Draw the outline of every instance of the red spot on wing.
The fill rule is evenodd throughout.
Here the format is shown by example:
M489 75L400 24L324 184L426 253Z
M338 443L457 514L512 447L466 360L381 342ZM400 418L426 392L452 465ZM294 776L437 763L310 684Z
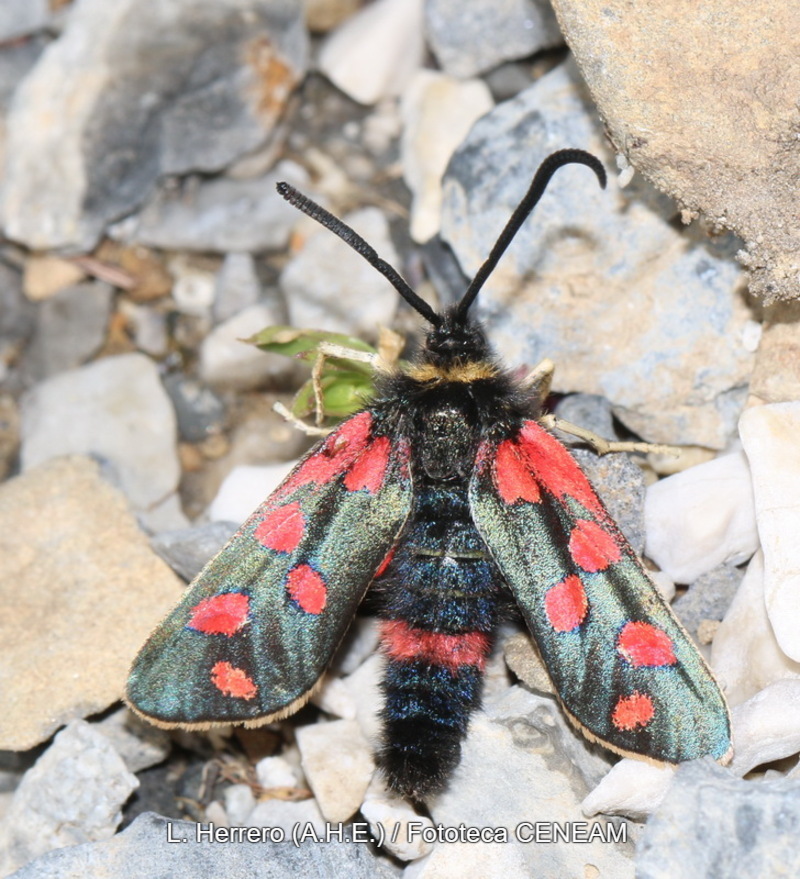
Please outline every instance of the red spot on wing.
M269 513L255 529L254 536L265 547L281 552L290 553L296 549L305 531L305 521L299 502L294 502L279 508Z
M630 664L636 667L654 667L671 665L676 663L672 640L664 631L646 622L629 622L622 628L617 641L617 650Z
M247 623L250 603L247 595L240 593L224 593L202 600L192 610L192 616L186 626L197 631L207 634L222 634L230 637L237 632Z
M595 572L604 570L621 559L622 553L616 537L594 521L582 519L577 521L571 533L568 546L571 557L579 567L588 572Z
M214 686L225 695L249 700L255 697L258 691L258 687L244 670L236 667L228 662L217 662L211 670L211 680Z
M529 464L514 441L506 439L497 446L494 470L495 484L502 500L507 504L511 504L520 499L533 503L539 502L541 497L539 486Z
M385 651L391 659L403 662L423 662L444 667L454 671L464 666L474 666L483 671L490 648L489 636L481 632L473 632L454 635L438 633L412 627L400 620L384 621L381 626L381 640Z
M324 609L327 599L327 588L321 575L308 564L301 564L290 570L287 576L286 588L290 598L298 604L302 610L307 613L317 615Z
M559 583L549 589L545 596L545 611L548 619L553 628L559 632L569 632L577 628L584 620L588 611L588 600L582 583L578 575L569 575Z
M374 577L376 579L383 575L391 562L395 554L396 547L392 547L386 555L376 571Z
M655 708L652 700L648 695L635 691L629 696L623 696L618 699L612 714L612 723L619 730L628 731L647 726L655 714Z
M526 421L521 429L516 442L531 467L536 478L551 494L560 499L566 496L574 498L588 510L598 513L604 513L603 508L594 490L588 480L564 446L554 437L533 421Z
M377 437L355 461L344 480L344 486L349 492L364 489L373 494L379 490L383 482L388 463L391 446L388 437Z
M303 485L310 483L325 484L349 469L366 447L371 434L372 415L366 410L354 416L343 424L320 444L315 452L301 464L298 470L286 480L278 491L279 495L284 495Z

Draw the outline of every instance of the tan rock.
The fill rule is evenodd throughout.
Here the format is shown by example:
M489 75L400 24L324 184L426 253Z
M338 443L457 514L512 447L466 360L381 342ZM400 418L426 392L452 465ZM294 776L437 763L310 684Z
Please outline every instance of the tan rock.
M101 479L98 465L89 459L76 456L52 460L1 486L0 493L0 642L4 646L0 677L3 711L0 715L0 749L26 750L47 739L61 726L72 720L100 712L119 699L134 655L152 629L180 595L183 584L151 550L120 492Z
M39 301L47 299L53 296L61 290L77 283L86 277L85 271L74 262L49 254L33 254L26 260L23 278L23 287L26 297L33 301Z
M693 0L669 0L659 3L631 3L625 0L553 0L557 16L600 111L610 138L627 161L680 203L688 220L702 212L716 226L733 230L746 241L742 260L752 271L751 289L769 301L797 299L800 294L800 232L797 222L796 182L800 173L800 152L795 148L798 119L797 95L800 90L800 12L796 4L711 0L702 4L702 14Z

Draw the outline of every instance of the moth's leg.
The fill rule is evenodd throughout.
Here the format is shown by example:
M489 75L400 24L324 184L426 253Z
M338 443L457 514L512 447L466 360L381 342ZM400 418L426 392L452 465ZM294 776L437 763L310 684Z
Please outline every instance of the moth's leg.
M550 392L555 366L552 360L545 358L536 366L521 380L520 384L523 389L529 390L537 396L541 403L546 399Z
M308 425L294 414L280 402L273 403L273 410L283 417L287 421L303 433L309 436L325 436L329 434L332 429L324 428Z
M321 381L324 363L327 358L336 358L366 363L377 369L380 358L375 353L365 352L328 342L321 342L317 347L317 354L312 371L311 379L315 402L315 422L319 429L325 418Z
M559 418L552 414L545 414L539 420L542 425L550 430L556 429L577 437L585 442L594 449L597 454L604 455L613 452L635 452L661 454L675 456L680 455L682 450L678 447L669 445L629 441L610 441L587 429L578 426Z

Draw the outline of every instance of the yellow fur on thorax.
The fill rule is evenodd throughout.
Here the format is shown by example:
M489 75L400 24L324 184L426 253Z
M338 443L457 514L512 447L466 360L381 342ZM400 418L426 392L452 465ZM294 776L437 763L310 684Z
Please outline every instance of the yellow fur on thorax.
M446 367L439 367L429 363L418 364L410 367L407 372L408 376L419 382L457 382L468 383L495 378L498 374L498 369L489 361L471 361L464 363L459 363Z

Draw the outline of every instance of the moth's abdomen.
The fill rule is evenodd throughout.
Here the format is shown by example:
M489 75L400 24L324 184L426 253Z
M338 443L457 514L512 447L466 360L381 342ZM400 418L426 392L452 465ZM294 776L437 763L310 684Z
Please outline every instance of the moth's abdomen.
M388 661L383 686L385 700L382 716L385 736L378 760L393 790L417 800L442 788L459 762L461 741L466 733L471 713L479 705L482 676L496 619L500 577L470 519L464 491L428 485L419 491L407 526L385 576L375 585L381 594L382 644Z

